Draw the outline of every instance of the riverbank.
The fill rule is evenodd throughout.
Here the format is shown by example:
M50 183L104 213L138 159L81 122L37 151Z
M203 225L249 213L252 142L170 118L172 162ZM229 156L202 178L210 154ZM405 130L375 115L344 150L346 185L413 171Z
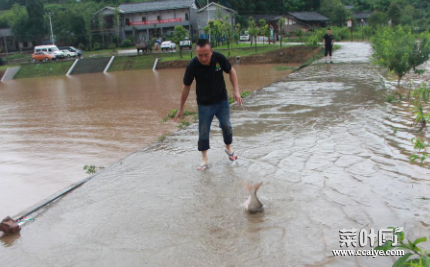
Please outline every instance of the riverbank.
M289 46L281 48L276 45L259 45L256 52L254 47L231 48L230 52L225 48L213 49L223 54L233 63L235 62L237 57L240 57L240 64L265 64L280 63L284 64L295 63L302 63L309 59L315 52L310 50L308 47L302 45L296 46ZM161 53L126 56L116 56L112 64L109 69L109 72L146 69L152 69L155 61L158 57L161 59L156 69L177 68L182 68L186 66L191 58L196 55L192 51L182 52L182 59L178 52L170 53ZM65 75L72 65L74 61L58 61L56 62L46 62L34 64L28 64L22 65L20 70L14 79Z

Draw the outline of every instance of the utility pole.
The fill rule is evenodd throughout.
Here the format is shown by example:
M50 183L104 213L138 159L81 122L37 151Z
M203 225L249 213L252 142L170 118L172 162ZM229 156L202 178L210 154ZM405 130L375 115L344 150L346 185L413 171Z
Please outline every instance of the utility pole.
M55 13L46 13L46 14L49 18L50 24L51 36L51 40L54 45L55 43L55 42L53 34L53 30L51 16Z

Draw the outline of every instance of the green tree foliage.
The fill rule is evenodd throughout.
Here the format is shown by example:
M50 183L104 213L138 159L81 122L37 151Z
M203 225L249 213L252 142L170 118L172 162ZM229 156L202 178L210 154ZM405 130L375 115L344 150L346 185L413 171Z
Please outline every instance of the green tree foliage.
M321 14L329 18L331 23L334 25L339 26L343 26L346 22L351 16L351 14L345 8L344 4L339 0L322 0L321 3L321 8L320 10Z
M392 2L389 8L388 7L387 15L390 20L391 18L392 24L393 25L399 25L402 14L402 6L397 2Z
M177 26L175 26L172 38L170 39L176 44L176 48L179 49L180 55L181 59L182 57L182 52L179 46L180 45L180 41L182 41L188 36L188 32L183 26L179 25Z
M386 13L377 11L372 14L369 19L369 24L373 27L384 26L388 25L388 20L389 20L386 14Z
M430 36L428 32L423 33L417 36L413 34L409 31L405 31L401 26L394 29L386 27L380 29L372 39L372 45L374 52L373 57L376 64L386 68L397 75L399 83L405 74L412 70L413 70L417 73L423 72L417 68L417 67L429 59L430 51Z
M227 16L225 16L222 30L226 40L228 48L228 56L230 56L231 55L230 50L230 45L233 38L235 34L232 24L230 22L230 18L227 14Z
M45 19L44 14L45 16L44 6L41 0L27 0L26 4L26 8L28 16L27 27L27 36L30 37L40 38L47 34L47 28L45 23Z
M257 38L259 31L259 30L253 18L251 17L250 17L248 22L249 28L248 27L248 32L251 37L251 47L253 42L255 43L255 52L257 52Z

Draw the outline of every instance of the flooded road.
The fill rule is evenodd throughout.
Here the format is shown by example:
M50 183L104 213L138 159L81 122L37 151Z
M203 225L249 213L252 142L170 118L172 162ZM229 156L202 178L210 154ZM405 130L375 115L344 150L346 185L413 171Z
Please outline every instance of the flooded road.
M0 84L0 203L8 203L0 205L0 219L8 215L12 216L71 184L88 176L83 169L84 165L108 166L135 151L155 142L160 135L167 131L177 131L176 124L170 123L161 125L160 121L173 109L179 106L183 69L171 69L154 72L150 70L119 72L107 74L95 74L15 80ZM292 71L289 70L276 70L274 64L265 66L236 66L242 91L253 91L280 79ZM188 99L188 110L195 107L195 88Z
M243 108L232 108L232 121L235 137L233 145L240 158L237 164L232 166L224 152L221 132L215 126L209 156L209 169L203 173L195 171L201 156L196 152L197 128L194 124L159 143L137 152L99 173L90 181L37 215L21 232L21 237L0 239L0 261L7 266L293 266L392 266L395 257L333 257L332 250L339 249L339 229L379 229L394 226L404 227L408 239L430 235L430 207L427 198L430 187L428 166L422 167L408 163L407 155L412 148L409 140L413 136L405 129L409 122L403 114L395 114L392 107L384 103L385 87L379 71L369 64L367 57L370 53L370 45L345 43L334 58L336 65L314 64L252 94ZM243 203L248 199L241 181L264 182L258 193L266 208L263 213L252 215L245 213ZM393 126L400 128L398 134L393 134Z

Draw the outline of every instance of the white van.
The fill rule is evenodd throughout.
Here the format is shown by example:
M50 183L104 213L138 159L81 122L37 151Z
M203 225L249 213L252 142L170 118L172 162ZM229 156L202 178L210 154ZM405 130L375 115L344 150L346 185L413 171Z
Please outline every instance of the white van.
M59 50L57 46L53 45L41 45L39 46L35 46L34 48L34 52L47 52L47 53L55 55L56 58L63 58L65 57L64 53L60 50Z
M250 41L250 36L248 32L249 31L244 31L244 32L240 34L239 40L242 41Z

